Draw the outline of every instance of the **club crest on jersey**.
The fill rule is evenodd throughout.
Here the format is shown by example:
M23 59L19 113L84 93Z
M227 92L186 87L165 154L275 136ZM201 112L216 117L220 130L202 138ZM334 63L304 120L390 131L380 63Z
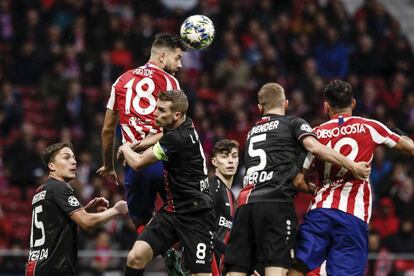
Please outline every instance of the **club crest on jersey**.
M300 128L302 130L308 132L312 132L312 128L307 124L305 123L301 125Z
M323 182L323 186L325 187L329 187L334 188L340 186L344 184L344 179L341 178L336 180L324 179Z
M76 197L72 196L71 195L68 199L69 206L70 205L74 207L79 206L80 204Z
M137 118L134 117L130 117L129 120L129 125L133 126L137 125Z

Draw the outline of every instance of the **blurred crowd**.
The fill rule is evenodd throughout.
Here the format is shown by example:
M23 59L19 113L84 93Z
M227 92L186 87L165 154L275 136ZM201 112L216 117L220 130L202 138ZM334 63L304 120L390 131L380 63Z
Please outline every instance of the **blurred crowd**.
M376 0L365 0L354 14L348 14L340 0L328 0L321 4L315 0L274 1L270 0L145 1L125 0L0 0L0 191L16 191L18 200L29 204L35 187L45 179L45 171L38 153L52 142L61 140L74 142L77 153L78 167L76 187L84 202L95 196L105 196L113 202L123 197L123 189L96 176L95 171L101 165L100 134L106 103L112 84L121 73L146 62L154 35L159 32L178 32L180 24L188 15L201 14L209 16L216 25L216 38L210 47L201 51L187 51L183 58L183 69L177 76L190 101L190 115L196 124L208 159L215 141L225 138L237 139L244 150L246 134L258 116L256 95L260 86L267 82L278 82L285 87L290 102L288 113L305 119L315 126L327 119L323 109L323 86L330 80L338 78L346 80L352 84L357 102L356 115L376 119L391 127L398 127L414 137L414 120L413 51L397 20ZM372 222L370 228L370 252L382 254L414 252L414 198L413 173L414 162L406 156L399 155L379 147L373 160L372 183L375 196ZM94 233L85 233L82 237L81 248L103 251L111 249L126 249L130 247L135 235L128 221L121 219ZM28 240L26 232L16 237L10 214L19 214L19 208L14 209L4 201L10 195L4 192L0 206L0 248L27 248ZM121 264L104 254L87 265L93 273L115 268ZM369 268L372 273L396 269L407 264L378 262L371 262ZM2 269L6 260L0 259ZM123 177L120 169L119 178Z

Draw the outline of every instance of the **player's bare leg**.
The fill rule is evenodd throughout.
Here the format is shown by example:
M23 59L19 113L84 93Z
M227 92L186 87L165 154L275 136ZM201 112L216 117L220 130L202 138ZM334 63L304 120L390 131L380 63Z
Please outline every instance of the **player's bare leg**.
M247 276L247 273L241 272L229 272L225 275L228 276Z
M153 259L153 251L149 244L148 243L144 241L139 240L137 241L136 241L133 247L128 254L127 261L127 266L131 268L139 270L144 269L149 262Z
M286 276L287 274L287 269L280 267L266 267L265 270L265 275L268 276Z

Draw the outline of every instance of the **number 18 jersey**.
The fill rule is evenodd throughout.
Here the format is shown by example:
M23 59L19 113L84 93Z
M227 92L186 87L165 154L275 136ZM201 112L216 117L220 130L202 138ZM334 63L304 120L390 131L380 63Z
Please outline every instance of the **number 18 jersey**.
M160 132L161 130L155 123L154 113L159 93L163 91L180 89L179 82L173 76L151 63L146 63L145 65L128 71L121 75L115 82L112 87L110 97L107 104L107 108L119 112L120 123L122 131L122 142L134 142L142 140L149 134L155 134Z
M368 181L360 180L356 179L349 171L336 165L313 158L314 157L309 154L305 161L304 167L311 170L312 180L316 184L317 188L311 203L311 209L320 208L328 208L337 209L355 216L368 223L371 215L372 199L371 188ZM360 162L360 161L371 162L376 147L382 144L388 147L394 147L401 137L394 133L381 123L375 120L366 119L361 117L346 115L342 115L333 118L329 121L315 128L314 132L321 143L334 149L353 161Z

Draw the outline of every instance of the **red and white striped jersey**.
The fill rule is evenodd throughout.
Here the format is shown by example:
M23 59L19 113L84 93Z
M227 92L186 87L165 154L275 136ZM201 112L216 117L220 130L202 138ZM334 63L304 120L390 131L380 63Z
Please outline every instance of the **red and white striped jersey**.
M151 63L146 63L145 65L128 71L121 75L112 86L111 94L107 104L107 108L119 112L120 123L122 131L122 142L135 142L143 139L149 134L156 134L162 130L155 124L154 112L156 108L156 102L161 91L173 90L180 89L179 83L176 78L158 67Z
M310 174L317 187L311 202L310 209L321 208L328 208L337 209L353 215L368 223L371 215L372 201L371 187L369 181L361 180L356 179L349 171L336 165L313 158L309 153L304 164L305 168L310 170ZM401 137L391 131L384 125L377 121L354 116L340 115L314 128L314 132L321 143L336 150L348 158L357 162L364 161L371 163L375 149L379 145L383 144L390 148L395 146Z

